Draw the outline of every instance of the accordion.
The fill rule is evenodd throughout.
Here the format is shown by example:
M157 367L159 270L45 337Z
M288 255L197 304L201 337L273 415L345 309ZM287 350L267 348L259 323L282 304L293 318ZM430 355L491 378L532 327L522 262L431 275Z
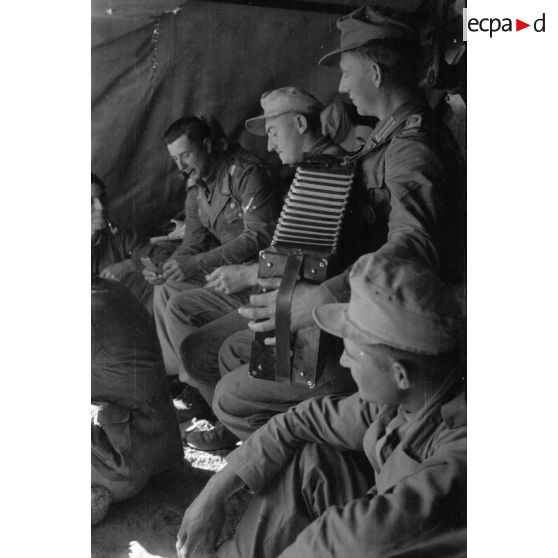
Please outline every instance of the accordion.
M344 215L354 177L354 165L340 158L324 157L316 160L306 162L297 167L296 173L287 195L270 247L259 253L259 278L281 277L276 306L276 328L274 332L256 333L252 348L249 373L254 377L313 388L323 369L327 336L316 325L290 333L290 315L293 292L298 280L320 283L329 277L337 250ZM267 345L264 340L269 337L276 337L275 345Z

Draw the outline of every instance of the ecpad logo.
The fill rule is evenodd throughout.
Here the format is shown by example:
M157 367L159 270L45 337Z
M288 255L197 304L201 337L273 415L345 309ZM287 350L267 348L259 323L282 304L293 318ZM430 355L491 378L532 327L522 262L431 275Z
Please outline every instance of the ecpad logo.
M531 27L536 32L545 32L545 21L546 15L544 12L541 17L537 19L531 24L516 18L475 18L467 19L466 9L463 10L464 23L466 21L466 27L464 30L464 40L466 40L466 32L488 32L491 39L493 34L499 32L508 32L519 31ZM515 27L512 20L515 19Z

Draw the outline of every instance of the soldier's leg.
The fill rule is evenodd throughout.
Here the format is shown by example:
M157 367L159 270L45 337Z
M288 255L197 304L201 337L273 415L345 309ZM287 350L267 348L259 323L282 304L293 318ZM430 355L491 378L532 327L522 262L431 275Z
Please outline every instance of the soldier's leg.
M213 411L222 423L241 440L245 440L251 433L264 424L274 415L283 412L302 401L314 397L319 397L334 394L340 395L353 393L358 389L348 370L340 366L338 362L338 355L332 355L327 361L323 374L312 389L300 386L253 378L248 374L248 363L238 369L223 376L216 387L213 399Z
M165 324L166 307L170 298L177 293L201 286L201 281L195 280L186 282L168 281L161 285L155 285L153 299L153 313L158 337L161 349L166 372L168 376L174 376L178 375L179 362L167 332Z
M220 378L218 355L220 347L226 339L234 333L246 329L248 320L240 315L236 310L194 331L184 338L180 347L181 362L183 366L180 370L181 380L198 389L206 401L211 405L215 386Z
M219 366L221 377L237 369L250 361L251 350L254 334L249 328L235 333L226 339L222 344L218 354Z
M185 338L201 327L227 315L249 301L250 288L233 295L228 295L219 292L212 288L195 288L175 294L167 301L165 312L165 327L173 349L178 357L180 356L180 345Z
M152 285L146 282L141 272L134 271L125 275L120 281L123 284L137 297L144 306L150 315L153 315L153 291L154 289Z
M277 557L287 546L291 545L301 531L320 516L332 505L343 506L356 498L363 497L374 484L374 473L363 452L340 452L328 446L313 444L305 444L296 453L293 459L282 474L277 475L270 485L254 497L242 517L236 529L234 537L220 546L217 553L220 558L232 558L254 556L260 558Z

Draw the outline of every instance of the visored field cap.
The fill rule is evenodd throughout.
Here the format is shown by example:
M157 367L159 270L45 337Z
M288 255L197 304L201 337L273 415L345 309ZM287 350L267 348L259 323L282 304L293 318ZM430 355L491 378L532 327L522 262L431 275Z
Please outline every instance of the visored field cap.
M265 119L273 118L289 112L294 112L307 115L318 114L322 111L324 107L320 101L315 98L312 94L302 89L294 87L286 87L266 92L262 94L260 102L264 112L260 116L248 119L245 123L247 130L253 134L262 136L266 135L265 126Z
M451 292L434 273L411 261L369 254L360 258L354 265L350 274L351 297L348 304L335 303L317 307L314 311L314 318L320 328L334 335L363 344L383 344L415 353L435 355L450 351L456 347L460 313L458 304Z
M337 21L337 26L341 33L339 48L323 56L319 61L319 65L337 66L340 53L360 47L371 41L385 39L416 40L415 30L411 26L395 15L386 15L377 9L368 6L364 6Z

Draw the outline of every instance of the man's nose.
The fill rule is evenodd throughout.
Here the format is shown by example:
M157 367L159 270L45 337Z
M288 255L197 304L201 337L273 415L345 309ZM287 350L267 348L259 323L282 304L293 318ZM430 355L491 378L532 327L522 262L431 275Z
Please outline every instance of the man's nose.
M95 211L101 211L103 210L103 206L100 200L96 198L93 201L93 207Z
M341 93L348 93L349 91L345 83L344 77L343 79L342 77L339 83L338 90Z
M185 169L186 165L184 165L182 161L179 159L176 160L176 164L177 166L179 171L183 171Z
M350 368L350 363L344 350L339 361L342 367Z
M275 145L274 141L270 138L268 136L268 142L267 149L270 153L271 152L275 150Z

